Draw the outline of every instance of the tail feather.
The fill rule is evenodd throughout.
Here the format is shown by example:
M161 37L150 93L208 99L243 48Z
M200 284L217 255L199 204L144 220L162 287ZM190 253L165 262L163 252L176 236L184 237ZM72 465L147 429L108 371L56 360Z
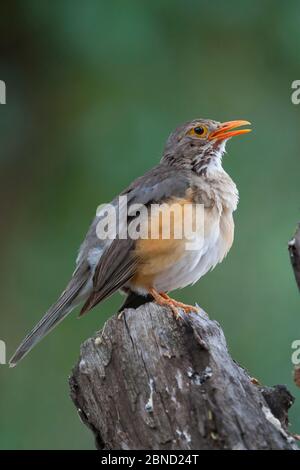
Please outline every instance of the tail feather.
M27 355L32 348L56 326L71 312L76 305L74 302L79 292L85 284L87 279L83 276L79 279L73 279L66 289L61 295L55 304L54 303L32 330L24 339L19 346L9 362L9 366L13 367L22 359Z

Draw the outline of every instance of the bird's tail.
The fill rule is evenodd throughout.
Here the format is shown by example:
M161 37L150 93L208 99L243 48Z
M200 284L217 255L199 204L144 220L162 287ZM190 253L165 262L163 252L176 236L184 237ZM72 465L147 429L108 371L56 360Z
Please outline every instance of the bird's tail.
M73 278L65 290L58 299L56 303L52 305L42 318L28 335L24 339L19 346L9 362L9 367L14 367L19 361L25 357L32 348L56 326L72 311L77 304L76 299L80 291L86 282L87 281L86 277L82 276L79 278Z

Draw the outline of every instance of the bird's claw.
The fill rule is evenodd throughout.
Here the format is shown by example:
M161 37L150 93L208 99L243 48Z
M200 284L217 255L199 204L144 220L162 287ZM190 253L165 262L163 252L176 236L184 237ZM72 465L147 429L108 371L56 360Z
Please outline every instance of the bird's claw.
M182 314L179 310L183 310L185 314L190 314L188 313L194 312L199 313L199 307L186 304L183 303L171 298L165 293L159 293L153 290L150 292L154 299L159 305L169 307L171 310L176 320L182 320L183 318Z

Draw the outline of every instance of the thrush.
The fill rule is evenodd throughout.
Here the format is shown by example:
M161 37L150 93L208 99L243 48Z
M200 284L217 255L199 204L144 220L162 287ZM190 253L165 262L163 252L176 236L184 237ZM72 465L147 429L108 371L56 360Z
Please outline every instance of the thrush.
M120 194L127 197L128 206L142 205L148 209L152 206L164 204L165 208L175 204L180 207L201 205L203 212L202 224L194 234L193 249L188 249L186 236L174 237L175 229L178 224L174 211L172 222L172 232L169 237L162 237L164 223L160 213L147 211L147 215L140 221L142 225L147 223L146 232L149 236L149 226L156 228L156 236L132 237L120 237L120 230L115 237L101 239L97 230L103 213L96 215L79 250L75 270L67 286L58 299L21 343L10 361L10 366L14 366L49 332L79 304L83 304L81 314L85 313L118 290L125 292L130 299L134 296L150 296L160 305L169 307L176 316L182 309L188 313L196 308L182 303L169 297L168 292L194 283L223 260L233 243L234 231L233 213L238 205L238 192L235 184L222 167L222 159L226 143L231 137L250 132L250 129L240 128L251 123L243 120L230 121L223 123L206 119L197 119L179 126L168 138L160 163L135 181ZM137 214L129 211L125 221L126 230L137 218ZM112 207L117 208L120 198L116 197L112 202Z

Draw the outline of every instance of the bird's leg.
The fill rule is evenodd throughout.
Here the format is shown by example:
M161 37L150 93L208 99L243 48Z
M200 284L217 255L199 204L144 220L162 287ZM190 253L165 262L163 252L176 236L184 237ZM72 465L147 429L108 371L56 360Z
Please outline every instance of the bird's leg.
M194 306L187 304L181 302L171 298L165 293L161 293L162 296L163 294L163 297L169 300L176 306L183 309L186 313L188 313L192 311L198 312L199 309L195 306Z
M178 308L175 307L171 301L171 299L167 298L166 294L157 292L154 288L150 288L149 292L152 296L158 305L170 307L176 319L179 319L180 317L180 312L179 314Z
M166 293L162 292L157 292L154 288L150 288L149 292L157 303L162 306L169 306L174 314L176 319L180 318L180 313L178 309L182 309L186 312L184 313L189 313L193 311L197 312L198 311L197 307L185 304L169 297Z

